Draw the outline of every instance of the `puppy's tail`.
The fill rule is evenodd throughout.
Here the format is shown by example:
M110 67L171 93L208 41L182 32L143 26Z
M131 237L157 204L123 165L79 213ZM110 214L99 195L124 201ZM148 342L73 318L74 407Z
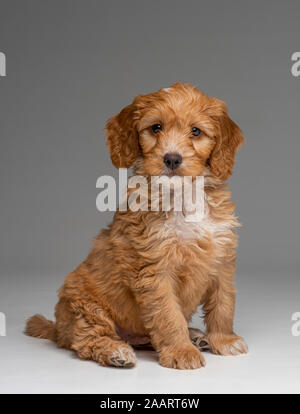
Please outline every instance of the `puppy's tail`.
M46 319L44 316L37 314L28 319L26 324L25 333L27 335L43 339L48 339L54 341L56 341L56 327L55 323L51 321Z

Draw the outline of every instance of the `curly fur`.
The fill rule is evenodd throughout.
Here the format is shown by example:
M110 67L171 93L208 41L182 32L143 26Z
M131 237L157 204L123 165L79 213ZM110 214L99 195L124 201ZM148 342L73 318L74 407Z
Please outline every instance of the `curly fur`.
M93 359L103 365L132 366L136 360L130 341L134 344L149 342L158 351L160 364L167 367L182 369L195 369L205 365L205 359L196 344L203 341L203 335L197 340L194 331L189 331L188 323L199 305L203 305L204 317L207 329L206 343L215 354L236 354L248 351L245 342L233 332L233 323L235 296L234 277L237 240L235 229L238 225L229 191L225 182L232 172L235 154L243 140L241 130L228 116L226 105L217 99L209 97L187 84L177 84L151 94L137 96L131 104L109 120L106 126L108 144L112 161L117 168L134 166L134 173L147 177L167 174L163 159L165 152L180 152L183 161L176 174L183 176L205 175L205 217L200 223L187 223L182 212L117 211L111 225L97 236L92 249L85 261L67 277L59 293L59 300L55 312L55 324L40 316L33 316L27 323L27 334L56 341L57 346L75 350L80 358ZM158 122L164 126L158 135L152 134L151 125ZM202 130L200 138L191 136L191 129L194 125Z

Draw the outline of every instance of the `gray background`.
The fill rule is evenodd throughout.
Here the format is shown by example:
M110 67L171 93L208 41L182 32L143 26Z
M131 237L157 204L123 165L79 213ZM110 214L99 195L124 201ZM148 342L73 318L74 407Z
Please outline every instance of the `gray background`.
M110 161L104 138L105 121L130 102L135 95L150 92L178 81L186 81L197 85L203 92L227 101L232 118L243 128L247 143L238 155L235 173L230 181L239 216L244 225L240 232L237 280L239 295L236 322L258 359L246 359L247 370L253 370L252 388L260 391L259 378L266 384L265 372L270 372L271 391L298 390L298 383L291 379L293 370L299 369L300 339L291 336L291 313L300 311L299 258L299 139L300 79L291 75L291 54L300 50L299 37L300 1L220 1L166 0L162 1L28 0L0 0L0 50L7 56L7 78L0 78L1 149L0 154L1 205L0 224L1 243L0 254L0 311L6 312L8 336L0 339L0 346L22 356L26 352L26 360L31 368L33 356L41 351L40 364L52 353L52 358L71 358L52 346L21 335L25 317L34 312L52 315L56 292L66 274L75 268L87 255L93 238L112 218L112 213L99 213L96 209L96 178L101 175L118 175ZM5 391L32 392L38 384L44 392L55 390L81 391L73 383L65 388L56 381L56 370L44 386L37 367L36 375L18 371L12 359L0 351L6 369L0 373L0 383ZM219 364L231 364L222 359L211 372L211 383L226 390L227 379L220 383ZM271 367L276 366L283 351L287 356L279 364L281 371L276 384ZM93 381L84 391L100 392ZM111 383L106 382L106 392L113 392ZM187 384L185 376L177 385ZM246 368L239 364L238 375ZM150 366L160 369L152 360ZM176 391L175 385L166 391ZM259 344L264 338L260 353Z

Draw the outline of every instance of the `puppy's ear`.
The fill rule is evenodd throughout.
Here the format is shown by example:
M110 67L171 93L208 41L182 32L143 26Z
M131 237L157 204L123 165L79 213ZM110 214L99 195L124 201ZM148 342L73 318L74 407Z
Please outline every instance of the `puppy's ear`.
M117 115L110 118L106 125L106 136L112 162L116 168L129 168L137 158L139 151L138 133L136 128L135 109L135 104L133 103L126 107Z
M211 116L217 121L217 126L216 143L209 160L209 164L212 172L215 177L221 180L226 180L231 176L234 165L235 155L237 151L245 140L241 130L236 123L232 121L228 114L227 105L223 102L215 99L214 102L218 106L218 110Z

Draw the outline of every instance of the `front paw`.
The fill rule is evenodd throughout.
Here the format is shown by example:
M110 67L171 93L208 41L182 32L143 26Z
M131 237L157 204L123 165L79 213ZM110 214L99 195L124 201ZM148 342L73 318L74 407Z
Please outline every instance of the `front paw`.
M229 334L214 333L207 335L211 346L212 353L220 355L235 355L244 354L248 352L248 347L246 343L243 338L238 336L234 334Z
M193 345L189 344L181 348L177 347L167 347L161 351L159 359L159 363L163 366L169 368L182 369L180 370L189 369L198 369L205 366L205 360L203 356L199 350Z

